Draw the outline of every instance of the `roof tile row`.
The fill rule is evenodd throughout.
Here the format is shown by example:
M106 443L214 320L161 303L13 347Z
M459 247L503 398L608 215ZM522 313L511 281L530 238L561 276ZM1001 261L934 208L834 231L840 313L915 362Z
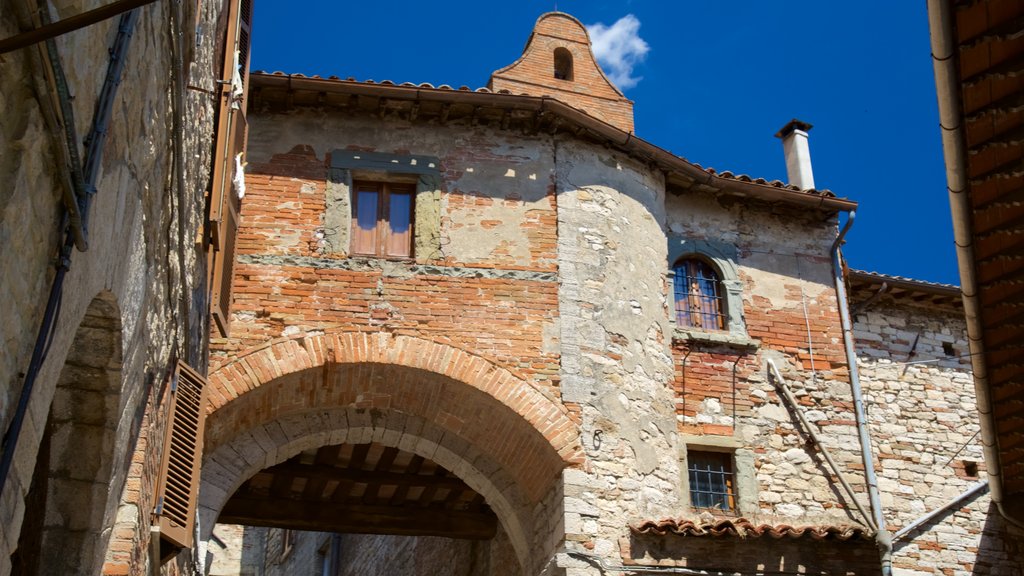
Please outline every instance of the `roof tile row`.
M452 92L471 92L493 94L516 95L508 90L493 91L485 87L473 89L467 86L460 86L457 90L446 83L436 87L432 84L426 82L418 84L410 82L405 82L398 84L390 80L375 81L371 80L358 80L352 77L342 78L333 75L325 78L319 75L307 76L303 74L295 73L291 74L279 71L271 72L256 70L253 74L270 76L333 81L369 85L393 86ZM776 188L801 192L826 198L836 198L836 194L826 189L802 189L797 186L788 184L779 180L769 180L762 178L757 178L744 174L735 174L730 171L718 171L713 168L705 167L679 156L679 157L707 173L723 179L769 186ZM518 96L531 96L525 93Z
M629 527L634 534L661 536L670 534L699 537L705 536L718 537L757 538L764 536L779 539L788 537L793 539L808 538L814 540L835 540L842 541L871 539L871 531L861 526L847 525L829 525L795 526L784 524L756 524L744 518L718 520L710 522L696 522L689 520L663 519L658 521L649 520Z

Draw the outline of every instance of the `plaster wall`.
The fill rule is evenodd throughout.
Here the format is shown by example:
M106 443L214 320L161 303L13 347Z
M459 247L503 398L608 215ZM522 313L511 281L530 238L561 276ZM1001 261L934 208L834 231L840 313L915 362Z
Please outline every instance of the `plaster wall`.
M675 446L676 428L670 384L673 375L665 283L667 248L665 237L664 185L660 174L609 150L567 139L558 139L556 152L559 220L558 227L563 400L581 411L581 430L589 465L585 470L567 469L563 476L565 488L565 537L572 549L589 551L605 558L619 558L619 540L626 536L628 519L661 515L679 506L678 478L679 470ZM591 564L563 556L558 561L569 576L594 573Z

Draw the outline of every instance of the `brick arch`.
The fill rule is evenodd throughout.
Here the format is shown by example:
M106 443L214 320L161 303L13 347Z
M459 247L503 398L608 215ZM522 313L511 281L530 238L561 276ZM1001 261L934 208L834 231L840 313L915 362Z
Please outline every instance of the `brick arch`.
M315 332L286 339L274 340L247 351L215 369L210 375L210 415L230 402L275 379L302 371L339 365L368 363L406 367L444 376L485 393L521 417L540 433L567 466L581 466L585 458L577 425L573 422L564 406L547 397L530 383L488 360L461 349L436 342L410 336L397 336L387 333L340 332L330 333Z
M283 462L309 448L340 443L359 444L373 442L407 451L429 459L453 472L484 497L499 518L525 573L535 573L539 558L553 555L552 538L544 530L557 524L562 510L549 508L544 517L537 513L537 506L529 503L513 479L486 453L421 418L389 410L348 408L289 415L240 433L204 456L199 505L199 525L201 542L208 542L220 510L234 491L246 480L264 468ZM545 499L546 503L561 498L561 481L550 487L554 494Z
M11 557L15 572L26 574L96 574L102 566L116 510L119 480L115 471L122 468L116 448L119 427L123 422L122 404L123 332L119 302L112 292L104 290L92 297L75 331L57 380L39 441L31 483L25 500L26 512L19 537L17 549ZM65 550L66 554L47 553L53 550Z
M223 505L240 484L262 469L280 463L305 449L333 443L371 441L413 452L449 469L485 497L499 517L527 574L537 572L536 562L548 559L562 538L561 473L566 467L583 464L578 430L564 408L509 371L466 351L414 337L359 333L313 334L268 343L241 355L211 373L211 409L207 421L200 497L202 534L207 538Z

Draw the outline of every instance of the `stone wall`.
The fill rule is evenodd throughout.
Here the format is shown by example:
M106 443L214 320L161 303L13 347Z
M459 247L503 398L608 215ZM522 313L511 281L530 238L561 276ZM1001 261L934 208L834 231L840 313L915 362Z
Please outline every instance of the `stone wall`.
M560 278L559 301L562 323L562 369L563 399L582 410L581 428L590 465L586 471L565 471L565 540L605 557L618 558L618 540L625 535L628 519L662 515L678 507L678 462L674 447L675 425L671 392L667 385L673 373L668 347L671 335L666 312L665 272L667 256L664 232L664 185L660 175L629 159L606 150L567 139L557 142ZM585 573L569 569L568 574Z
M957 498L983 479L985 469L965 325L960 307L927 307L914 304L910 298L885 297L856 315L854 327L861 373L878 464L877 472L887 524L893 532ZM912 532L896 543L893 562L896 570L904 574L972 573L999 574L1021 574L1024 570L1024 555L1020 535L1005 523L983 489Z
M136 444L160 418L142 418L158 401L172 355L203 367L207 306L204 295L204 260L194 247L203 214L203 194L207 186L214 107L209 93L185 90L186 83L211 91L221 2L202 3L201 15L187 4L183 11L183 50L191 57L187 77L173 80L171 4L156 3L143 7L129 45L89 216L88 251L73 251L52 343L34 389L0 505L0 574L8 573L26 515L25 497L34 483L40 493L44 475L105 484L95 515L83 524L71 523L67 511L83 504L53 496L48 500L44 532L82 531L91 542L90 551L67 550L66 559L77 565L58 571L99 572L106 551L110 573L141 573L147 561L154 460L159 458L163 434L150 435L144 452ZM62 130L45 119L56 114L55 93L43 74L45 62L36 46L6 54L0 62L0 102L5 110L0 128L0 155L7 184L3 187L0 220L0 290L6 295L0 302L0 424L8 429L41 321L60 241L61 198L68 175L60 149L65 145ZM115 18L60 36L55 42L71 92L78 151L90 128L119 21ZM105 449L98 470L68 462L70 470L35 468L36 455L47 437L51 455L69 447L69 417L85 425L104 427L111 448ZM75 346L90 346L87 309L101 299L116 310L118 357L99 367L73 357ZM83 421L74 413L52 404L59 380L80 391L96 386L88 370L102 370L115 379L102 410L90 410L90 417L106 413L102 422ZM0 34L7 38L28 27L29 3L10 2L0 18ZM64 19L103 4L96 1L59 2L50 19ZM175 117L188 119L190 130L182 131L184 156L176 159L172 147ZM183 95L181 109L173 102L175 89ZM183 171L184 188L178 188L176 170ZM78 450L73 458L95 458ZM25 546L37 537L25 534Z
M727 195L704 187L667 190L664 173L649 164L569 131L543 134L468 120L407 120L395 113L364 114L354 105L281 109L269 101L254 117L231 337L215 341L216 387L210 481L222 500L251 472L328 438L386 438L415 402L402 393L415 357L463 358L454 348L516 375L522 394L536 392L568 417L557 424L581 440L582 452L543 470L562 469L560 485L529 481L517 470L497 481L472 464L449 467L470 480L514 485L490 495L526 492L515 507L497 511L526 572L579 576L599 573L595 562L675 566L708 570L867 574L879 571L879 557L858 502L867 507L860 448L829 251L837 231L836 214ZM913 347L906 325L920 326L917 354L964 349L957 312L898 305L859 315L858 334L870 427L888 522L897 528L967 487L969 446L944 473L924 471L939 458L922 454L970 442L972 379L959 359L895 374L889 364ZM430 218L437 217L436 246L401 261L349 256L345 240L355 162L383 162L437 170L423 197ZM1017 545L982 504L969 520L955 520L946 542L900 541L895 560L899 570L957 572L967 566L1006 566ZM672 265L693 254L712 264L723 279L726 321L720 330L680 326L675 311ZM455 371L466 377L423 376L424 390L444 390L416 426L438 427L462 454L488 453L493 433L465 424L448 396L475 382L472 371ZM732 473L732 509L693 507L686 466L695 450L724 454ZM742 519L783 531L798 527L784 542L749 534L684 538L632 530L645 520L669 519L705 526ZM384 555L412 571L413 559L447 547L434 543L353 536L361 571ZM805 413L856 494L845 493L796 416ZM768 369L776 365L798 400L789 407ZM471 408L503 422L519 419L483 400ZM361 361L373 363L372 384L355 382ZM386 408L370 425L358 407ZM526 438L541 429L509 427ZM427 371L450 370L443 359ZM551 559L535 551L564 550Z

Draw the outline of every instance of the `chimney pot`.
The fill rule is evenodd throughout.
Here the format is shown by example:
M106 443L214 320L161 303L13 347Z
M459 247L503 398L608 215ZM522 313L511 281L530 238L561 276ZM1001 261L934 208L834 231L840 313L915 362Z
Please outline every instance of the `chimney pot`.
M811 189L815 187L808 143L808 131L812 128L812 124L793 119L776 133L775 137L782 139L789 183L803 189Z

